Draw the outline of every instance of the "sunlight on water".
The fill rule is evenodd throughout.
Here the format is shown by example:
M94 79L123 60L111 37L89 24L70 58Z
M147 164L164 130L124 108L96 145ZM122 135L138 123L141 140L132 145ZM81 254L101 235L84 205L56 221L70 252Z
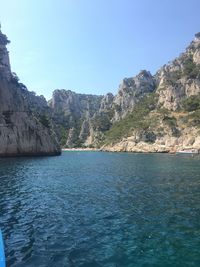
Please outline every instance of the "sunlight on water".
M172 155L89 152L64 152L61 157L4 159L0 159L0 226L4 236L6 251L7 263L9 267L49 267L53 266L64 267L135 267L200 266L200 167L199 160L188 157L180 157Z

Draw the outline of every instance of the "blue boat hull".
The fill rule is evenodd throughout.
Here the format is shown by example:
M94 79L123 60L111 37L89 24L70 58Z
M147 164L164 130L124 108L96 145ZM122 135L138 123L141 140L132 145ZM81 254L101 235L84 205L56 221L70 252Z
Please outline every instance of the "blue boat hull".
M5 261L5 257L4 248L2 234L1 229L0 231L0 267L6 267Z

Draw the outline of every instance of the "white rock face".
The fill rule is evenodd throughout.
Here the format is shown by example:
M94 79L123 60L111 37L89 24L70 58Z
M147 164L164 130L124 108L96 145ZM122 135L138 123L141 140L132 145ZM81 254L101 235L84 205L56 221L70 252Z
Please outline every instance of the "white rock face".
M126 138L119 142L113 145L107 145L102 147L102 150L106 151L121 152L152 152L169 153L167 152L174 153L180 151L184 151L182 150L188 151L188 150L196 152L200 151L200 137L197 129L192 128L192 129L184 131L182 133L181 137L175 137L168 135L167 134L162 137L158 137L154 143L149 143L141 141L139 141L139 142L135 140L134 136L132 136L128 138Z
M189 65L192 73L192 68L199 68L200 60L200 39L198 33L195 38L188 47L184 53L183 53L177 58L169 64L162 67L157 73L155 77L157 82L157 88L156 92L157 92L159 96L159 101L158 99L159 104L168 109L174 111L180 108L183 100L188 97L192 95L196 95L200 93L200 79L199 75L195 76L194 72L190 76L187 70Z

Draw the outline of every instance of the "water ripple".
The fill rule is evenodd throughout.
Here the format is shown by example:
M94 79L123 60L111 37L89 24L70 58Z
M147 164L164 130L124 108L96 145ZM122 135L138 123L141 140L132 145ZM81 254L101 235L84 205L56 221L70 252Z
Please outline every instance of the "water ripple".
M121 153L85 152L66 152L61 157L37 158L0 159L0 227L2 228L5 241L7 263L8 267L55 267L135 267L200 266L200 167L199 160L169 155L153 155Z

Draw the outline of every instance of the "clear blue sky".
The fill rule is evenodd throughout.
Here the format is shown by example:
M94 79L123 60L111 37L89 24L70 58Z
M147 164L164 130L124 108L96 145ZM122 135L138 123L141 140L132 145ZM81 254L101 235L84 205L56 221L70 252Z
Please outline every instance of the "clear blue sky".
M0 18L2 25L2 30L12 42L8 47L13 71L17 73L21 81L26 84L29 90L42 94L49 99L54 89L69 89L81 93L104 94L109 91L116 93L120 82L125 77L131 77L135 75L142 69L146 69L154 73L157 69L181 53L193 38L195 33L200 31L200 0L195 0L0 0Z

